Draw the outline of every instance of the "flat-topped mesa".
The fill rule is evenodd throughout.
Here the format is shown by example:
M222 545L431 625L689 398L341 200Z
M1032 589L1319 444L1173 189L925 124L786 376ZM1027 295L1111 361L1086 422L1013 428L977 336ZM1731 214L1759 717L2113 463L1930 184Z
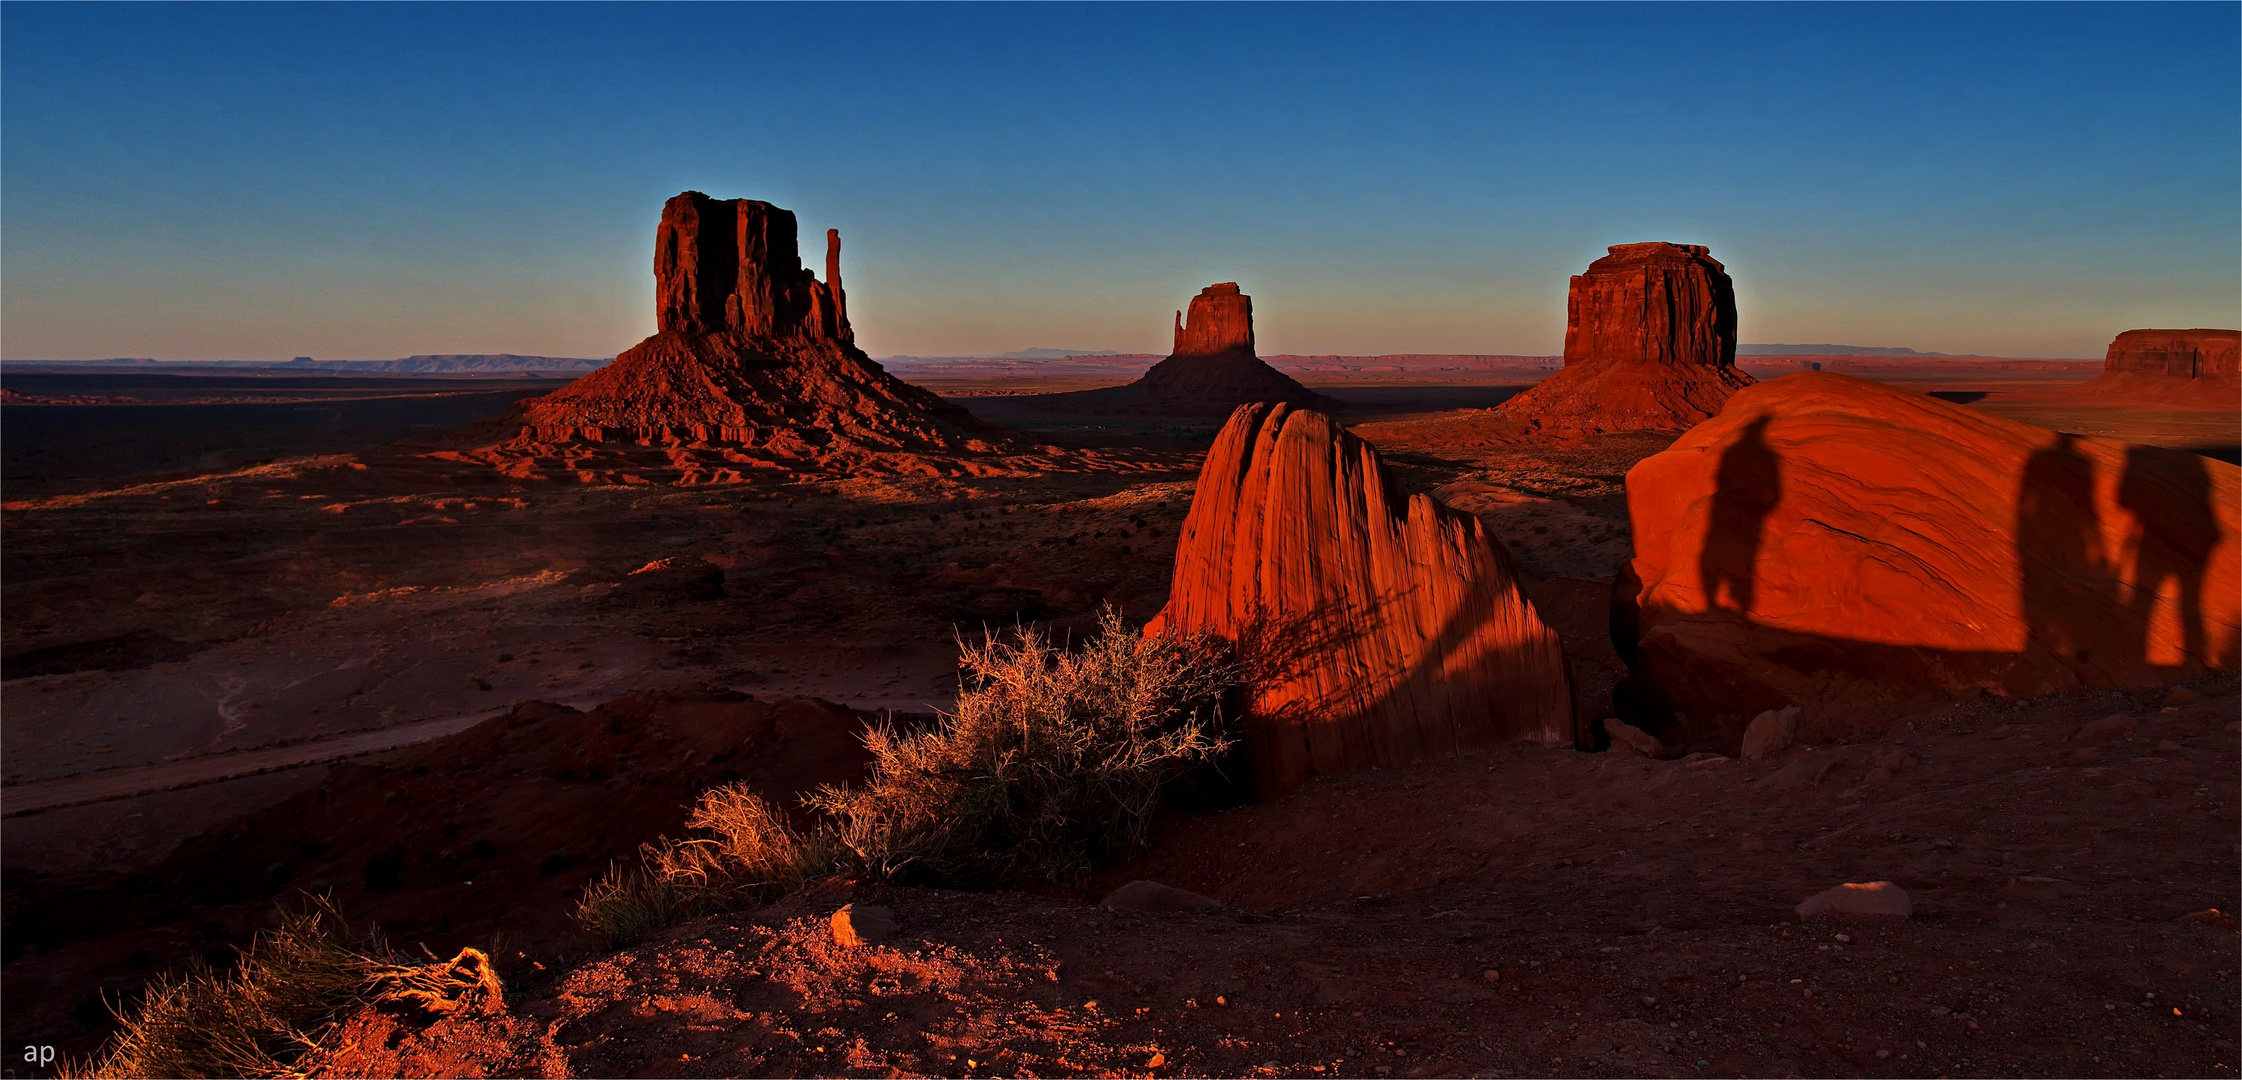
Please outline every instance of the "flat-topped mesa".
M1586 274L1570 278L1567 330L1564 353L1568 365L1595 360L1729 368L1734 366L1737 340L1735 296L1731 279L1705 246L1651 242L1611 246L1608 255L1592 263Z
M1267 800L1315 776L1411 763L1515 738L1557 743L1576 739L1571 679L1559 639L1519 591L1518 574L1505 549L1476 518L1401 489L1372 447L1323 414L1278 403L1251 403L1236 409L1207 454L1179 540L1168 603L1147 631L1207 632L1235 643L1246 668L1245 747L1256 791Z
M733 333L759 337L852 340L839 283L839 240L837 230L828 230L827 281L821 282L801 264L795 214L756 199L717 200L690 190L667 201L657 231L655 258L658 331L699 335Z
M1190 301L1188 315L1179 311L1176 316L1172 355L1194 357L1235 356L1251 359L1256 357L1252 321L1251 298L1242 293L1235 281L1209 285Z
M1640 430L1683 431L1717 413L1728 397L1754 380L1735 368L1737 314L1732 280L1704 246L1654 242L1612 246L1581 275L1570 278L1564 369L1500 407L1502 413L1526 420L1536 429L1577 434Z
M2179 378L2234 378L2238 373L2238 357L2242 357L2242 330L2200 329L2138 329L2121 332L2108 347L2105 362L2105 373L2123 372Z
M2122 332L2108 346L2103 373L2069 391L2076 396L2100 398L2118 397L2185 407L2233 409L2242 396L2242 330L2199 329L2139 329Z

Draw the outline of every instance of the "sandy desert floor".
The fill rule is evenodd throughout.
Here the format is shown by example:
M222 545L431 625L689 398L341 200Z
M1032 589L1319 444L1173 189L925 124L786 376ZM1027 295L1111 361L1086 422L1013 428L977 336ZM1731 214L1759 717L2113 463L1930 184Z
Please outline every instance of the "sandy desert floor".
M339 1071L379 1068L564 1061L573 1074L1100 1072L1341 1074L2062 1073L2232 1075L2234 926L2182 917L2238 908L2232 684L2198 686L2211 700L2166 715L2161 692L1969 703L1917 721L1907 741L1814 749L1770 765L1656 761L1522 749L1314 785L1278 803L1171 822L1157 851L1123 872L1217 896L1223 915L1153 917L1084 907L1114 876L1069 897L961 896L840 882L754 918L694 926L551 983L538 976L596 951L559 930L517 943L519 1011L506 1028L409 1038ZM86 1049L108 1028L101 1002L190 957L245 943L287 881L212 905L148 902L182 843L224 841L239 821L536 699L583 708L636 694L730 692L924 716L954 700L957 634L1027 622L1078 633L1106 602L1139 620L1160 607L1206 424L1138 430L1039 415L1030 393L968 399L978 412L1071 445L1148 446L1150 472L1039 477L886 479L711 488L591 487L513 481L400 449L257 438L270 463L184 476L171 455L112 485L11 488L0 522L5 713L6 1038ZM1671 440L1629 435L1550 445L1521 440L1486 411L1517 386L1326 386L1405 482L1482 517L1509 546L1597 705L1621 671L1603 622L1610 574L1628 555L1625 470ZM2231 445L2233 416L2076 405L2040 386L1989 380L1929 387L2012 417L2168 446ZM912 937L888 958L827 956L792 918L822 915L849 893L893 902ZM1900 881L1924 910L1904 926L1799 924L1784 913L1808 893L1863 875ZM749 1045L659 1041L639 1024L705 1013L767 1032ZM678 967L679 989L656 1005L606 1002L598 988L646 965ZM2136 737L2071 765L2070 729L2117 710L2142 717ZM481 931L437 929L406 903L446 904L434 883L381 901L432 946L465 942ZM557 904L599 868L583 859L538 878L539 903ZM653 814L617 824L618 851L676 824Z

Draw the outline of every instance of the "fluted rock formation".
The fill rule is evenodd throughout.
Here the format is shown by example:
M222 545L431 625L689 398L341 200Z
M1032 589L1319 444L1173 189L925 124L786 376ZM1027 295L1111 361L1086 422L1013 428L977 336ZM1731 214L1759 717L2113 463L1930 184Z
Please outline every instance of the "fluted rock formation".
M1904 702L1991 693L2022 697L2073 687L2159 684L2206 671L2232 671L2242 655L2237 467L2189 453L2054 433L1907 390L1831 373L1806 372L1746 389L1721 414L1631 470L1625 483L1637 552L1615 597L1615 641L1660 709L1686 713L1685 731L1654 731L1668 741L1741 736L1745 720L1767 709L1803 704L1810 725L1855 711L1858 724L1890 723Z
M983 455L998 450L1009 433L889 374L854 346L840 279L838 230L828 231L825 282L801 265L794 214L755 199L721 200L686 191L666 203L654 244L658 332L614 361L553 393L523 401L496 423L512 437L474 456L528 472L566 470L596 480L617 464L599 450L655 449L684 482L739 479L759 470L959 471L930 461L927 456Z
M2074 395L2089 397L2117 397L2182 405L2232 409L2242 402L2242 331L2215 329L2139 329L2121 332L2107 348L2104 373L2074 389Z
M1736 314L1733 286L1723 266L1702 246L1655 242L1615 246L1570 283L1564 369L1502 405L1499 411L1541 430L1574 435L1632 430L1683 431L1718 413L1728 397L1754 380L1735 368Z
M1169 602L1148 630L1208 631L1237 643L1248 663L1247 748L1259 793L1270 798L1312 777L1427 759L1502 740L1568 741L1574 739L1571 682L1558 637L1520 594L1510 557L1474 517L1447 508L1426 494L1404 495L1373 448L1320 413L1258 402L1237 408L1209 451L1179 541Z
M1094 414L1225 417L1239 405L1251 402L1282 402L1302 407L1331 409L1338 405L1260 360L1255 353L1251 300L1235 283L1219 283L1208 287L1190 301L1189 313L1177 312L1172 353L1127 386L1055 395L1048 400L1059 410Z

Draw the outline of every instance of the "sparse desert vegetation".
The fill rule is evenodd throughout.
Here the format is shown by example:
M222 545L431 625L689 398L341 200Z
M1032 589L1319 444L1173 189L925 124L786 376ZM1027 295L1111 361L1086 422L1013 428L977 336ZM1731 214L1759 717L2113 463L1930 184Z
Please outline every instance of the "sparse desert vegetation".
M1087 642L1070 650L1032 626L959 646L966 682L955 709L922 730L905 732L884 724L864 735L871 758L860 785L827 785L805 801L825 819L801 831L764 798L736 784L704 793L686 823L692 835L648 843L636 868L613 867L588 888L576 907L580 925L613 944L628 944L681 919L768 902L844 865L886 880L975 888L1077 884L1097 869L1142 853L1164 800L1189 778L1219 784L1222 762L1236 742L1223 710L1241 675L1222 642L1206 635L1145 634L1108 607Z
M485 952L467 948L448 961L408 962L376 935L353 935L339 913L322 899L312 899L296 909L282 909L273 928L258 935L225 972L196 964L180 975L153 980L138 1003L117 1012L119 1032L98 1057L65 1068L65 1074L90 1078L277 1077L301 1075L300 1064L346 1016L368 1006L441 1017L466 1009L503 1007L503 987Z

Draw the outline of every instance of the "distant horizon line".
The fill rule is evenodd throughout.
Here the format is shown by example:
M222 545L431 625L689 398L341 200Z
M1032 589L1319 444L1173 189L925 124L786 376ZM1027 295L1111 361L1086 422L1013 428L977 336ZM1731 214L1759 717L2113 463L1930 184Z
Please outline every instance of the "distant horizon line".
M1909 348L1815 344L1738 344L1738 359L1789 356L1877 357L1883 359L2101 361L2105 356L2021 356L1921 351ZM934 354L896 353L870 357L877 362L906 361L1016 360L1025 362L1165 356L1165 353L1116 350L1066 351L1040 348L993 352ZM0 357L0 364L41 364L143 366L287 366L306 357L280 358L176 359L145 357L60 358L48 357ZM489 358L516 357L526 360L609 362L626 349L610 354L572 356L502 352L416 353L401 357L355 357L314 360L318 365L381 363L428 358ZM1265 357L1301 357L1374 358L1392 356L1433 357L1500 356L1539 359L1562 359L1562 353L1400 351L1384 353L1321 351L1288 351L1261 354Z

